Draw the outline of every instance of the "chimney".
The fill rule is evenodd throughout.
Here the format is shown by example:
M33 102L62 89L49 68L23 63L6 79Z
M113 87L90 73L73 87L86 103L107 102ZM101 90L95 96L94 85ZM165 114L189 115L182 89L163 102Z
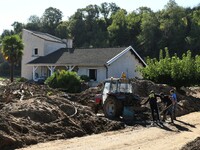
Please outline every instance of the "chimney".
M62 39L62 41L66 44L66 48L72 48L73 46L73 40L71 39Z
M67 39L67 48L73 48L73 40L71 39Z

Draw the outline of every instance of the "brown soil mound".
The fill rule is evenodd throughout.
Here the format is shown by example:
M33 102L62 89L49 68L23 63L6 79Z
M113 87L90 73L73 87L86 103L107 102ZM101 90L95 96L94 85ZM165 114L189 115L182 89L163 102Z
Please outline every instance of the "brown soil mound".
M176 91L177 97L178 97L178 101L177 116L179 116L190 113L190 112L199 111L200 109L200 99L192 96L191 95L200 91L200 89L198 88L190 89L192 88L185 88L179 94L179 91ZM139 96L141 99L141 103L143 103L148 97L148 95L152 89L154 91L158 94L162 92L167 95L169 95L171 89L176 89L173 87L169 86L165 84L155 84L154 82L147 80L141 80L133 79L132 81L132 85L134 94ZM75 94L70 94L68 95L70 100L78 102L84 105L91 107L94 105L94 101L95 95L101 93L102 86L98 87L89 88L81 93ZM146 109L140 109L143 111L141 111L137 114L136 118L140 120L145 119L150 119L151 117L150 112L148 104ZM163 108L163 104L158 100L159 106L161 111ZM148 116L146 114L147 112Z
M72 101L73 101L83 104L81 105L86 105L92 107L94 103L95 97L96 94L100 94L102 89L102 87L92 87L88 89L87 89L84 91L80 93L72 94L68 94L69 97L67 98L70 99Z
M184 88L181 92L177 91L176 92L178 100L177 116L179 116L190 113L190 112L199 111L200 109L200 99L192 96L194 94L193 89L189 88ZM163 84L155 84L154 82L146 80L138 80L134 79L132 82L133 88L134 93L140 96L143 100L147 99L147 97L150 91L152 90L156 93L158 93L158 94L162 92L167 95L169 95L171 89L175 89L176 88ZM198 91L196 87L195 89L195 93ZM159 103L159 106L161 106L163 104ZM183 93L185 94L182 94Z
M200 137L199 137L194 140L195 141L190 142L184 146L181 150L199 150L200 148Z
M7 149L18 148L22 147L26 145L34 144L51 140L61 139L74 137L86 135L88 134L99 133L107 131L120 129L124 128L124 124L120 122L114 121L109 120L103 117L99 117L92 113L90 108L68 100L68 99L62 97L63 93L49 88L45 86L27 83L18 84L16 83L11 84L11 85L0 88L3 91L1 96L0 123L0 149Z

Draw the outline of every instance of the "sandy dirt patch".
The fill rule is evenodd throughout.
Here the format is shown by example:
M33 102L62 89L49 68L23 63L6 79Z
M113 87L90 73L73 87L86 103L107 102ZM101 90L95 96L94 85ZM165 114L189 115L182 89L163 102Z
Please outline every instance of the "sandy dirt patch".
M53 141L45 143L42 143L25 148L19 150L68 150L66 149L75 150L106 150L110 149L121 150L137 150L135 149L147 150L151 149L156 150L166 149L167 150L178 150L182 148L188 142L192 141L200 135L200 112L195 112L187 115L182 116L178 118L174 125L169 125L171 124L165 122L163 126L150 127L141 127L143 126L135 127L129 127L123 130L116 131L110 132L78 138L74 138L67 140L61 140Z

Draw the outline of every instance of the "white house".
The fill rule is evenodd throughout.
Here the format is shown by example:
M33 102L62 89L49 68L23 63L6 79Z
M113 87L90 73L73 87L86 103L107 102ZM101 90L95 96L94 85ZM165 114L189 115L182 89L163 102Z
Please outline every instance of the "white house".
M136 51L130 46L129 47L111 48L100 48L80 49L72 48L72 40L63 40L54 36L44 33L26 30L24 28L22 36L24 44L24 54L22 58L22 67L21 76L30 80L35 80L42 76L49 77L55 70L59 69L59 70L63 69L72 71L76 71L80 75L85 75L89 76L92 81L100 82L110 77L120 77L123 71L128 78L132 78L136 77L141 78L141 76L136 70L137 66L146 66L146 64Z

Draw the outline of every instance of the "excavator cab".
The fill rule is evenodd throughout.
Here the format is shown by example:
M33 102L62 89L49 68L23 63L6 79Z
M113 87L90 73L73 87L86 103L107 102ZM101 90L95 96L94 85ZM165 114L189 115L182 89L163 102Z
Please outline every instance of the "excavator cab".
M116 95L116 96L120 95L124 95L126 93L132 93L132 86L128 80L126 78L126 80L119 78L109 78L111 79L107 79L104 83L104 86L102 94L102 99L103 103L104 103L108 96L113 95L113 96Z

